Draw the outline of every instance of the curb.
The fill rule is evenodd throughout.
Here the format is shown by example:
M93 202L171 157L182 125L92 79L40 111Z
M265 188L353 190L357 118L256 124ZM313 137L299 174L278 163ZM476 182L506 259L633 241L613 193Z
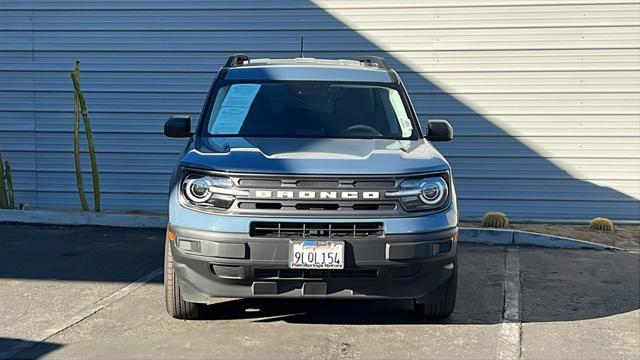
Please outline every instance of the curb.
M66 211L32 210L0 210L0 222L10 222L30 224L74 225L112 226L117 227L150 228L165 228L167 224L168 220L167 216L159 215L126 214L110 213L102 213Z
M459 237L461 243L472 243L494 245L536 246L541 247L572 249L614 250L621 250L614 247L596 243L564 237L525 231L505 229L469 228L460 228Z
M29 224L76 225L110 226L136 228L165 228L169 218L164 215L152 215L61 211L37 210L0 210L0 222L9 222ZM614 250L620 250L615 247L569 238L524 231L507 229L467 228L461 227L459 231L459 238L461 243L471 243L493 245L537 246L541 247L575 249Z

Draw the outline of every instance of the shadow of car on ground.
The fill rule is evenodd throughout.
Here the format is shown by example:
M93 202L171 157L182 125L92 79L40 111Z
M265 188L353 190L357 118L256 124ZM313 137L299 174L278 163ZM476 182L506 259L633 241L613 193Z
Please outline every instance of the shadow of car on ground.
M129 284L154 270L162 267L164 232L156 229L130 229L107 227L70 227L0 224L0 232L3 236L3 250L0 254L0 279L95 282ZM208 309L206 318L212 320L253 319L258 322L286 321L292 323L345 324L406 324L431 323L462 324L492 324L501 322L504 302L505 259L507 248L465 244L460 244L459 249L460 274L456 310L449 319L435 322L417 317L412 313L410 301L368 300L246 299L234 300L220 299ZM542 322L565 321L599 318L629 312L640 308L640 254L621 251L570 250L522 247L513 249L517 252L520 266L521 294L521 319L526 322ZM159 276L151 281L160 285L163 278Z

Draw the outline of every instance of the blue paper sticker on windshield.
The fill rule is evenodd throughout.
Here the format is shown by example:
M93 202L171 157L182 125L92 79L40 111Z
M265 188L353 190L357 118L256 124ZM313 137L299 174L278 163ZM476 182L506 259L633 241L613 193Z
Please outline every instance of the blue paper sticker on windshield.
M231 86L227 94L213 123L212 130L212 134L238 134L246 118L252 103L256 96L261 86L260 84L236 84Z

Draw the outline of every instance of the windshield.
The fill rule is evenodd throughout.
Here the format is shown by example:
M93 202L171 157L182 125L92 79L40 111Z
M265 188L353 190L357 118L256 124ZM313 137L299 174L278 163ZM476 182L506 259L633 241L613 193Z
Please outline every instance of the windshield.
M294 82L240 83L225 85L220 88L213 104L206 128L209 135L220 136L265 137L310 137L343 138L378 138L401 139L415 138L417 134L411 121L398 91L390 87L367 84L355 84L320 82Z

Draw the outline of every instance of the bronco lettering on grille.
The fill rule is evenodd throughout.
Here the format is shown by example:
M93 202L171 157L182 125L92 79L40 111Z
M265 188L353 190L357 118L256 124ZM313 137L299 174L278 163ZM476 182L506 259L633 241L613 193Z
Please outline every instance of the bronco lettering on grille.
M275 191L267 190L257 190L253 193L255 198L270 199L348 199L380 199L380 192L376 191L361 191L363 192L355 191L302 191L280 190Z

